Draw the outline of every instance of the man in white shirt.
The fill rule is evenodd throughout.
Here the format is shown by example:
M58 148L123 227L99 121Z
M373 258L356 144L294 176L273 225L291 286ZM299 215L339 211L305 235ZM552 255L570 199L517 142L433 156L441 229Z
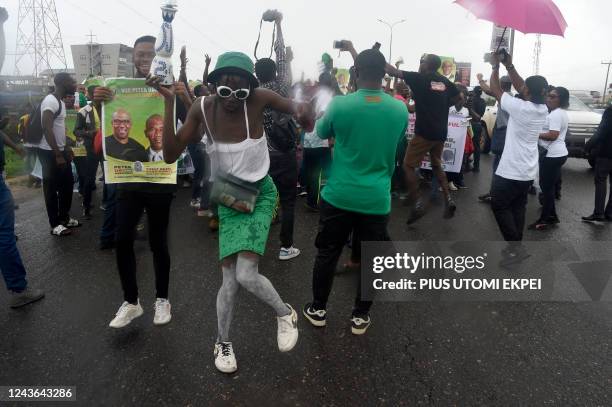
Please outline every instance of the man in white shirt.
M540 134L546 122L548 111L545 101L548 85L546 78L539 76L533 76L524 81L513 66L511 56L507 55L503 62L514 87L522 96L522 100L511 96L502 90L499 79L499 60L497 55L493 55L492 62L493 69L490 81L491 93L500 101L500 108L509 114L504 151L494 177L491 194L491 206L502 235L509 245L505 251L502 265L510 265L523 260L529 256L521 244L525 222L525 216L528 192L537 174L538 162L538 142Z
M55 89L54 93L47 95L43 100L40 107L43 136L38 146L38 156L41 163L43 175L43 188L47 212L52 234L58 236L70 234L69 228L77 227L81 224L75 219L70 218L69 214L71 206L74 181L71 168L72 153L69 147L66 147L66 131L65 127L66 107L61 99L68 94L73 94L76 90L76 81L67 73L58 73L54 78Z
M145 135L149 141L150 145L147 149L148 160L151 162L163 161L163 146L162 142L163 130L163 120L162 116L158 114L154 114L147 119L145 127Z

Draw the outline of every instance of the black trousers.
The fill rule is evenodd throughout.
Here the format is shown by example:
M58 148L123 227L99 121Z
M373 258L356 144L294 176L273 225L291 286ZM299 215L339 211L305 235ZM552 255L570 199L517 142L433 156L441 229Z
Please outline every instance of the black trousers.
M281 210L281 230L280 235L281 247L288 248L293 245L295 206L297 191L297 160L295 151L287 152L276 152L270 152L270 168L269 173L273 180L279 193L279 197Z
M321 184L321 180L328 171L331 164L331 149L328 147L321 147L319 148L305 148L303 161L308 205L312 207L318 207L320 198Z
M75 164L79 180L79 188L83 198L83 208L88 210L91 208L92 196L95 186L97 170L99 163L99 158L93 151L93 146L86 146L87 154L85 157L75 157Z
M156 283L156 298L168 298L168 294L170 263L170 258L168 246L168 230L170 210L173 193L153 193L137 191L118 190L117 194L116 219L117 230L116 243L116 258L125 301L135 304L138 299L138 291L136 279L136 262L134 250L135 229L145 209L148 219L149 244L152 252Z
M612 158L606 158L598 157L595 166L595 209L592 214L604 216L605 215L612 216ZM608 198L608 202L606 205L606 197L608 194L608 182L610 182L610 197Z
M473 166L474 170L479 171L480 162L481 148L481 138L483 129L480 123L472 123L473 137L473 145L474 149L473 156Z
M555 203L555 197L557 186L561 178L561 169L567 160L567 156L563 157L552 158L544 157L540 160L539 168L540 172L540 187L542 191L542 199L543 207L540 219L544 221L553 220L557 218Z
M493 183L495 179L495 174L500 162L502 153L496 154L498 153L494 153L493 157L492 166L493 170L492 173L491 184L489 194L490 194L493 188Z
M507 179L494 174L491 193L491 207L495 216L498 226L505 240L509 242L516 241L522 241L525 222L526 205L528 198L528 193L533 181L519 181Z
M50 228L54 228L63 223L68 222L72 201L73 187L74 181L71 166L68 155L64 152L63 154L67 164L61 167L57 165L54 152L51 150L38 149L38 157L42 167L43 181L43 190Z
M315 309L326 309L327 302L330 294L338 260L352 230L357 235L359 242L364 241L390 241L387 229L388 221L388 215L368 215L344 210L337 208L321 199L319 227L315 243L318 250L313 271L313 305ZM367 315L372 304L372 301L365 301L361 299L361 279L360 277L353 311L353 315Z

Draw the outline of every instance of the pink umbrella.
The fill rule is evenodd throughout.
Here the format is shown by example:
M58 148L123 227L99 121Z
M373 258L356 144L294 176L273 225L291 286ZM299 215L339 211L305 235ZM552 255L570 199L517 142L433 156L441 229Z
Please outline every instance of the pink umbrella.
M465 8L477 17L494 23L501 26L513 28L526 34L528 33L547 34L563 36L566 28L567 24L561 12L552 0L455 0L455 3Z

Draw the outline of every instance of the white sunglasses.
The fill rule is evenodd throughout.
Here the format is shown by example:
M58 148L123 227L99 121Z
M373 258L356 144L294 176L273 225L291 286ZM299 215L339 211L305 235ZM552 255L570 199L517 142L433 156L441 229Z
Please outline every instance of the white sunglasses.
M236 99L240 100L244 100L248 98L250 94L250 89L246 88L239 89L235 90L227 86L217 86L217 95L223 98L228 98L233 95Z

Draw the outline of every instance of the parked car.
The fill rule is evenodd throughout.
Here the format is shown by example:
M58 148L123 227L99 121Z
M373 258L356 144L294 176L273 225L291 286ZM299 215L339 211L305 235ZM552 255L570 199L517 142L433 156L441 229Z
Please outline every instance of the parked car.
M576 96L570 95L570 105L567 111L569 119L569 128L566 137L566 143L570 157L588 159L591 166L594 166L594 161L586 156L584 152L585 143L594 135L600 123L602 115L594 111L585 104ZM497 105L488 107L482 118L482 123L486 130L484 134L489 140L489 145L497 114ZM480 147L486 146L487 141L484 136Z
M566 137L566 143L570 157L583 158L587 158L591 166L594 166L594 160L586 156L584 151L584 147L586 143L595 133L601 121L602 115L594 111L586 105L577 97L570 95L570 105L567 111L569 119L569 126L568 133Z

